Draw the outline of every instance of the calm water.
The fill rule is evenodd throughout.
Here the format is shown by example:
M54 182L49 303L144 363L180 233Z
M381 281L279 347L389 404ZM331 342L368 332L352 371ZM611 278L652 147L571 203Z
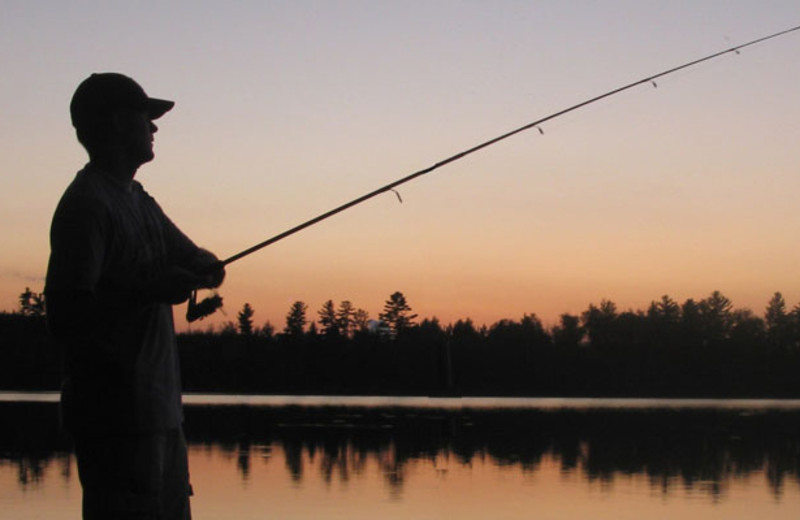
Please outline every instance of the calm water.
M260 519L528 519L797 519L800 514L800 401L502 399L344 398L207 396L187 396L186 425L194 490L193 509L195 520ZM69 444L56 432L57 410L52 394L0 394L0 519L76 519L80 517L80 488Z

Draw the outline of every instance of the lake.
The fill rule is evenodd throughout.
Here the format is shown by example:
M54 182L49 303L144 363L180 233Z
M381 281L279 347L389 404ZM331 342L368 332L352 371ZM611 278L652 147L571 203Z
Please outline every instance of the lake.
M344 518L351 519L583 519L796 519L800 513L800 400L725 400L416 398L266 396L186 396L186 424L193 488L193 516L195 520ZM80 487L69 443L57 431L58 411L54 394L0 394L0 519L80 519Z

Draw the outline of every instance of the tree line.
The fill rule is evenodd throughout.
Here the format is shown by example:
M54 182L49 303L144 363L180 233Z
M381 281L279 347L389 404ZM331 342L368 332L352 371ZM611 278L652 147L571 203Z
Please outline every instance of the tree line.
M342 301L337 307L332 300L327 300L317 312L318 320L308 320L308 306L305 302L297 301L292 304L286 316L282 335L287 336L298 337L306 334L312 337L316 336L353 338L356 333L372 332L381 335L394 335L414 326L417 315L411 313L411 308L402 292L397 291L391 294L377 320L371 320L369 314L366 310L354 307L349 300ZM270 337L275 334L275 327L268 321L260 329L254 325L254 308L247 302L238 313L236 322L229 321L222 326L220 333L225 334L258 335ZM208 332L214 332L213 326Z
M184 385L187 391L342 394L439 395L740 397L800 397L800 306L789 309L781 293L774 293L761 317L749 309L737 309L719 290L702 299L679 303L668 296L652 301L646 309L620 311L609 299L590 305L582 314L561 314L558 323L548 329L534 313L477 327L468 317L443 326L436 317L420 320L400 291L389 296L376 320L347 300L336 305L329 299L310 317L307 303L293 302L280 332L270 323L256 328L253 307L245 303L236 319L219 328L178 335ZM29 330L19 338L23 347L3 348L2 379L5 387L29 388L20 382L39 380L54 373L52 367L35 376L14 370L16 356L32 368L37 359L58 359L46 341L31 341ZM44 306L38 307L35 292L20 297L21 309L0 319L3 330L12 320L40 320ZM50 350L46 356L32 355L30 343Z

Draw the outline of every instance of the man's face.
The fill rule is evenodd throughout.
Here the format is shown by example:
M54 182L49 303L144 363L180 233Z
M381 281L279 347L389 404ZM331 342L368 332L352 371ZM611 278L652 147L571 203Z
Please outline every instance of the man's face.
M119 123L118 127L120 140L123 150L129 161L137 166L153 160L154 156L153 145L154 138L153 135L157 130L156 126L145 111L121 111L118 119Z

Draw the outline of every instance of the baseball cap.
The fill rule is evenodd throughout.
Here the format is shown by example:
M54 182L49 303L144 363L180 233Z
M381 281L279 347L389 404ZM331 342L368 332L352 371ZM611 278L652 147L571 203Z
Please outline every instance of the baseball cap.
M122 109L145 110L151 119L156 119L160 117L174 106L174 102L166 100L149 97L140 85L131 78L119 73L107 72L105 73L93 73L80 84L73 95L70 107L72 123L76 129L92 125L115 110Z

